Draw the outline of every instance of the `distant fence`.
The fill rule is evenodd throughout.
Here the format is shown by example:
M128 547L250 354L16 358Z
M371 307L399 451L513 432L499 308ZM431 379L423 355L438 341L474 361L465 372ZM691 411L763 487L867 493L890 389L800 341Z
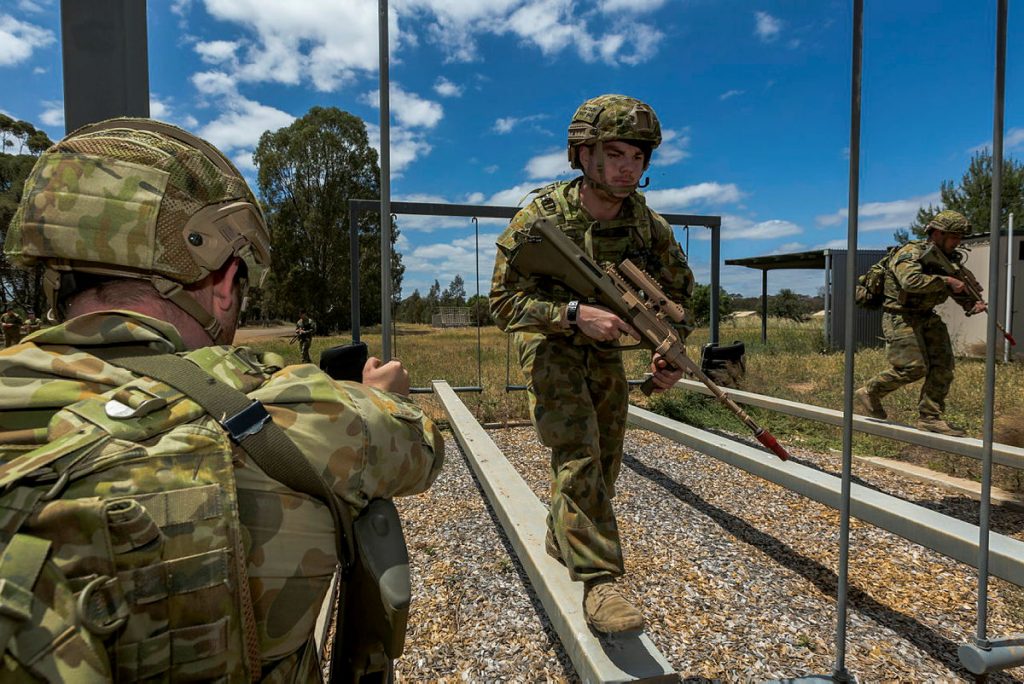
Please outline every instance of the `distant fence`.
M471 325L471 307L440 307L438 312L433 314L431 323L433 327L438 328L461 327L467 327Z

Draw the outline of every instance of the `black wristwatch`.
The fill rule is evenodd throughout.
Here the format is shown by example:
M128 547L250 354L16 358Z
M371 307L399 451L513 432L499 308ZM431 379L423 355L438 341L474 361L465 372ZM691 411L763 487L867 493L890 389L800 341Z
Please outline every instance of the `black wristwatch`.
M566 308L566 320L570 325L574 325L577 323L577 319L580 303L577 299L569 302Z

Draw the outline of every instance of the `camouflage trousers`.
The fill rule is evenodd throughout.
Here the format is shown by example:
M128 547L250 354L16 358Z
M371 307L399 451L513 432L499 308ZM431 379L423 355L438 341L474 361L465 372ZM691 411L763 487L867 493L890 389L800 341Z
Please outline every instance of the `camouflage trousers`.
M588 345L575 345L571 338L548 338L540 334L515 333L515 342L521 365L527 379L532 421L543 444L551 449L551 501L547 523L572 579L582 581L603 576L621 576L624 571L619 535L612 507L614 484L620 469L628 403L628 385L619 352L598 350Z
M298 340L301 356L301 363L313 363L310 356L311 336L300 336Z
M953 380L955 363L950 339L946 325L938 315L933 312L918 314L900 314L885 312L883 316L883 332L886 340L887 358L892 368L880 373L867 382L866 387L869 393L881 397L905 385L924 378L919 400L919 412L921 417L939 417L945 408L945 400Z
M21 335L20 331L16 329L11 329L9 330L4 330L4 336L5 348L9 348L20 343Z

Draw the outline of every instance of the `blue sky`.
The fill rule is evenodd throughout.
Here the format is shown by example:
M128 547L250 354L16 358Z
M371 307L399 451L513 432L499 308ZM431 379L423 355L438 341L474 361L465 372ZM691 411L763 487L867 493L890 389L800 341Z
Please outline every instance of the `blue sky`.
M515 205L529 190L570 175L564 152L567 122L582 99L611 91L648 100L661 119L666 138L649 171L648 202L659 211L723 216L723 259L845 246L848 175L851 9L850 1L645 0L391 0L392 198L398 200ZM251 152L262 131L287 125L314 105L341 107L366 120L372 139L379 139L376 0L168 0L149 2L149 42L152 115L196 131L223 149L253 178ZM937 201L941 180L959 179L974 150L991 143L996 1L867 1L865 17L859 246L881 247L912 220L919 205ZM59 0L1 0L0 7L0 112L38 124L55 140L63 135ZM407 268L402 295L463 275L468 294L475 294L474 232L470 221L399 216L400 250ZM1024 9L1011 2L1005 137L1007 154L1024 158L1024 57L1015 36L1024 35ZM769 275L769 291L786 287L813 295L823 283L820 271L777 271ZM486 293L500 221L480 221L480 291ZM710 248L706 229L694 228L687 242L697 281L708 283ZM760 272L725 265L722 283L729 292L760 293Z

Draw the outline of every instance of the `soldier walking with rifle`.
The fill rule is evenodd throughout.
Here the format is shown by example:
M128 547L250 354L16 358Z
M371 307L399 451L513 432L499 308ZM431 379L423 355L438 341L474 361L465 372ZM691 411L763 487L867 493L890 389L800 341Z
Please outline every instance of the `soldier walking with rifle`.
M533 423L543 444L551 448L551 498L546 551L566 566L573 580L584 582L583 608L587 621L596 631L608 634L641 632L643 615L622 595L614 580L624 574L622 550L611 501L622 458L629 390L617 340L624 334L640 337L634 328L609 309L579 295L558 280L515 264L513 254L538 220L548 219L599 264L617 264L627 258L654 276L671 299L687 308L692 294L693 275L667 221L648 208L637 188L654 150L662 141L660 124L650 105L623 95L602 95L581 104L567 129L569 164L583 176L536 190L536 198L515 216L499 240L490 296L490 311L501 330L512 333L520 364L526 376ZM650 365L655 392L672 387L683 375L655 352ZM693 330L688 318L673 324L682 340Z
M951 296L970 315L987 311L987 305L980 297L981 291L974 276L961 264L963 254L957 250L963 238L971 233L971 225L964 216L952 210L943 210L926 227L927 239L912 241L894 251L890 256L884 278L883 331L886 341L887 359L892 367L876 375L854 393L855 406L859 412L883 420L888 416L880 401L883 397L898 388L924 378L918 405L919 417L916 428L952 436L965 436L964 431L948 424L941 416L945 408L945 400L953 380L955 363L948 328L934 309Z
M296 324L294 338L298 340L301 354L301 359L303 363L312 363L310 355L310 349L312 338L316 331L316 324L308 315L306 311L302 310Z

